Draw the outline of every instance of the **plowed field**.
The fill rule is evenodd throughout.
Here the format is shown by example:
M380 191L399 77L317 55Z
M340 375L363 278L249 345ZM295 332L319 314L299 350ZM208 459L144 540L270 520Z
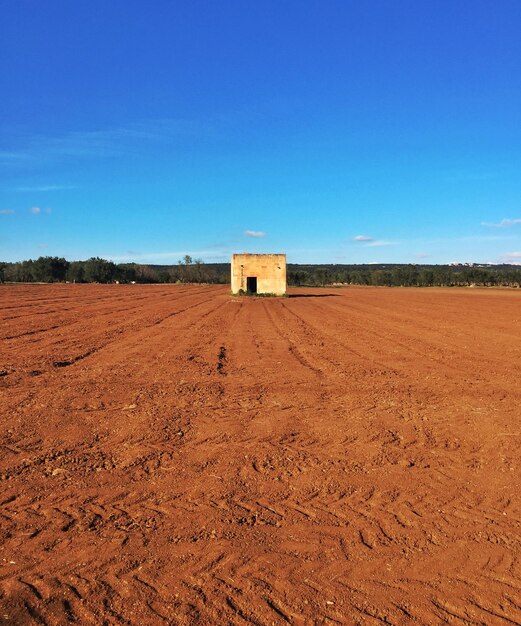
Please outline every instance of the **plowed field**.
M61 625L71 623L91 625L224 624L504 625L521 624L521 293L515 291L363 288L296 290L285 299L233 298L222 286L20 285L0 287L0 623Z

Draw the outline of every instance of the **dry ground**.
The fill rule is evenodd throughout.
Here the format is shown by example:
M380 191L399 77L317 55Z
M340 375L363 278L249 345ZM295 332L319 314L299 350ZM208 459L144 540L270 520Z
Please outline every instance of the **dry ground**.
M355 288L331 290L295 290L289 299L233 299L224 286L0 286L0 547L0 623L61 625L71 623L91 625L224 624L504 625L521 623L521 491L519 483L521 432L521 292L492 290L422 290Z

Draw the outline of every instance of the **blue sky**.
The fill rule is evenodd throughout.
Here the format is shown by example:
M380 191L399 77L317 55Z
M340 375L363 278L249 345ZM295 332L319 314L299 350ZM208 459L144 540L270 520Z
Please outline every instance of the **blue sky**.
M97 255L123 261L174 263L185 253L211 261L226 261L232 252L286 252L291 262L521 262L521 3L517 0L340 0L184 1L90 0L4 0L0 32L0 260L17 260L55 254L73 260Z

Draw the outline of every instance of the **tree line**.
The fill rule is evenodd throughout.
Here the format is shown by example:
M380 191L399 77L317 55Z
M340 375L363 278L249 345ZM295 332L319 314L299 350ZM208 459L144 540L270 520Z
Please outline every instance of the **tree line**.
M441 286L498 286L521 287L521 267L513 265L443 265L383 264L379 265L323 266L288 266L288 284L299 286L317 286L343 284L376 286L430 287Z
M167 266L159 266L131 263L125 263L117 264L111 261L97 257L93 257L84 261L69 261L60 257L41 256L37 259L11 263L5 262L0 262L0 282L42 282L46 283L59 282L82 283L215 283L224 282L214 269L205 265L200 259L194 259L187 254L177 265Z
M205 263L186 254L176 265L156 265L129 263L117 264L109 260L93 257L84 261L68 261L64 258L48 256L14 263L0 262L0 282L139 283L202 283L225 284L230 282L230 263ZM352 285L425 287L444 286L498 286L521 287L521 267L513 265L420 265L392 264L370 265L312 265L288 264L287 271L288 285L295 286Z

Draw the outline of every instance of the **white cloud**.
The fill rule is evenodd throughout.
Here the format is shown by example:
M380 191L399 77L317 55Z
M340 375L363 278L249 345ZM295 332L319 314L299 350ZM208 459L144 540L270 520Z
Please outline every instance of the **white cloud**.
M2 209L4 210L0 210L0 215L4 215L13 214L15 213L15 210L9 209Z
M428 253L419 253L415 255L417 259L421 259L430 258L432 255Z
M262 231L246 230L243 234L249 237L260 238L266 236L266 233Z
M369 236L361 235L357 235L352 238L353 241L360 242L369 242L373 241L374 238Z
M501 228L511 227L512 226L521 224L521 218L510 219L506 218L497 223L481 222L481 225L486 227Z
M32 207L30 210L30 211L33 215L37 215L41 213L42 209L39 207Z

